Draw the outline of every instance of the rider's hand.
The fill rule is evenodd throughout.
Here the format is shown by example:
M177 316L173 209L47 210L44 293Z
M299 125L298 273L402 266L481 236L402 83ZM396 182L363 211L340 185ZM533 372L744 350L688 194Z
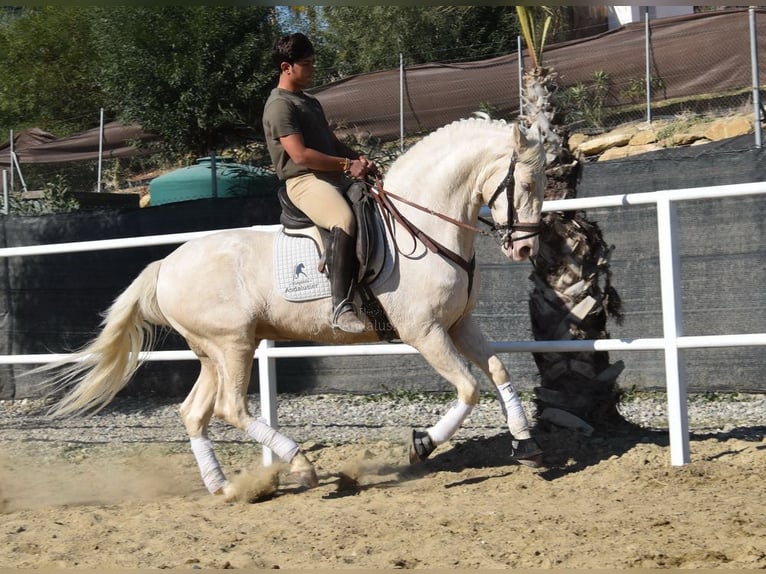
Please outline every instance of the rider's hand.
M375 164L365 156L360 156L360 157L351 161L348 172L352 177L363 180L368 173L377 173L377 168Z

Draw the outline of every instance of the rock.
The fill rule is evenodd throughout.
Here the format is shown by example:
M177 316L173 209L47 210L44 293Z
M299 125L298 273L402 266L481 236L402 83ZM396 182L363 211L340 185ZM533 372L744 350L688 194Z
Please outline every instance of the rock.
M666 143L666 147L688 145L706 138L705 131L706 133L707 124L696 124L681 132L675 134L671 136L670 141Z
M636 124L624 124L613 129L608 132L609 134L614 135L618 134L623 135L627 135L634 136L641 128Z
M619 147L615 147L605 150L599 157L597 161L606 161L618 159L622 159L631 155L631 146L626 145Z
M573 133L569 138L568 143L568 147L570 151L574 153L579 147L579 146L590 138L586 134L578 133Z
M598 161L606 161L616 159L620 159L658 150L663 149L662 145L652 143L654 144L648 144L636 146L629 145L608 149L599 157Z
M733 116L735 117L724 118L714 121L704 132L704 137L712 141L716 141L747 134L751 132L752 128L752 123L748 118L741 116Z
M653 130L640 130L632 136L629 142L629 146L640 146L650 144L657 142L657 133Z
M673 120L660 119L649 123L641 122L631 125L624 125L601 135L591 137L581 133L571 133L569 140L569 150L583 156L600 156L597 161L604 161L624 158L669 147L692 145L699 145L752 132L752 119L744 115L737 115L713 121L702 118L691 120L684 118ZM664 131L671 133L660 141L660 137Z
M545 408L540 416L540 418L558 426L572 429L582 433L586 436L590 436L593 432L593 427L583 420L575 415L561 409L553 408Z
M615 133L611 132L606 134L589 139L581 144L578 148L578 151L587 156L599 154L608 149L614 147L624 146L628 144L632 136L630 133Z

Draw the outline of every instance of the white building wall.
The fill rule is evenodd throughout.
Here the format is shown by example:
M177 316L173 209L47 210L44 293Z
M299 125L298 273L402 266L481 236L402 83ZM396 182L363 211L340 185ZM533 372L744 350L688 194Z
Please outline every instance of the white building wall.
M609 29L613 29L627 24L644 21L646 8L648 8L648 12L650 20L661 18L691 14L693 13L693 6L609 6L608 15L608 19Z

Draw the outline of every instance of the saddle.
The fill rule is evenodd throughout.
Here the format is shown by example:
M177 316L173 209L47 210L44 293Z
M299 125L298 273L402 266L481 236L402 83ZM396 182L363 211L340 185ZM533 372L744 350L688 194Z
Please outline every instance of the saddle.
M357 230L355 252L360 266L356 280L359 285L370 284L380 272L381 268L377 261L380 244L384 239L381 221L373 198L363 182L352 182L344 191L344 197L351 207L355 217ZM319 271L323 272L327 254L326 249L331 243L331 233L326 229L316 226L288 197L285 186L281 186L277 193L281 208L280 221L287 235L311 237L315 242L321 254Z
M390 341L396 339L398 335L388 319L383 309L369 286L378 279L384 279L391 270L395 256L387 240L386 228L374 199L365 184L361 182L352 182L344 191L344 197L352 209L356 222L355 254L359 264L359 268L356 279L357 291L362 301L361 310L367 315L380 339ZM330 232L314 224L289 198L285 187L281 186L277 193L281 208L280 220L283 236L276 247L280 252L287 251L283 244L302 241L312 243L319 256L315 269L307 270L308 284L314 282L319 284L319 288L309 295L299 300L329 296L329 281L323 286L324 282L315 277L314 273L326 277L325 266L328 246L332 245ZM293 284L299 272L304 271L295 269L293 273ZM286 281L277 281L278 285Z

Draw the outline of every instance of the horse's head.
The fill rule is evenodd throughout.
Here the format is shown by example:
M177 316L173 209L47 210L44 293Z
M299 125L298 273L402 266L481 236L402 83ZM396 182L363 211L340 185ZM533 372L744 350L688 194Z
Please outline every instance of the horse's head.
M546 184L545 171L545 153L541 137L523 133L519 126L514 126L510 164L496 188L489 190L489 196L486 200L495 222L495 228L499 234L503 252L514 261L523 261L536 254L538 247L538 238L544 192Z

